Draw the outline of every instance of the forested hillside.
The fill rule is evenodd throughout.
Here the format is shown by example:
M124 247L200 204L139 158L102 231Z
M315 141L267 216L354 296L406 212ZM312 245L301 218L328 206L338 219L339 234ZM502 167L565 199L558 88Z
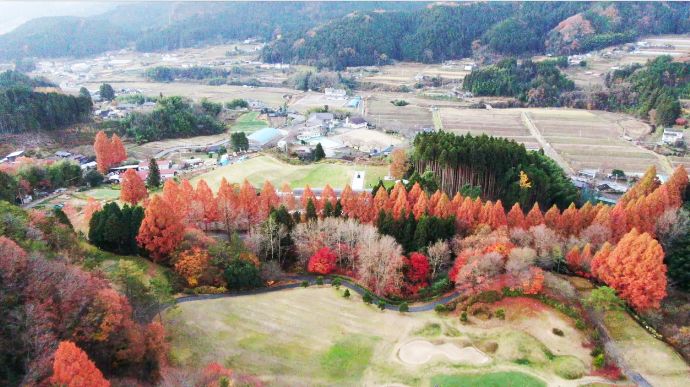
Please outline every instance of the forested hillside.
M495 65L486 67L472 72L464 79L463 88L479 96L511 96L517 98L531 106L553 106L558 104L560 93L574 89L574 83L566 78L559 70L559 66L567 66L567 59L563 57L556 60L549 60L536 63L530 60L526 60L519 64L515 59L505 59Z
M33 90L34 87L50 87L55 85L41 79L32 79L23 74L11 70L0 74L0 133L17 133L29 130L41 129L52 130L81 121L91 114L92 102L89 96L74 96L62 94L55 92L38 92Z
M437 5L420 10L394 13L361 13L350 15L298 36L288 35L265 48L262 57L265 61L301 62L336 68L359 65L373 65L392 60L435 62L467 56L473 51L483 48L502 55L521 55L546 52L562 54L592 50L616 43L628 42L643 34L682 33L690 30L688 3L615 3L611 4L568 2L524 2L520 3L480 3L457 6Z
M68 17L52 17L33 20L0 37L0 58L85 56L130 46L142 51L160 51L257 37L270 43L261 55L268 62L302 62L335 68L362 64L371 65L396 60L435 62L468 56L473 50L512 56L543 52L562 54L586 51L632 40L644 34L681 33L690 31L690 8L687 3L627 3L551 2L430 4L418 2L237 2L224 3L185 2L157 4L127 4L101 15L86 18Z

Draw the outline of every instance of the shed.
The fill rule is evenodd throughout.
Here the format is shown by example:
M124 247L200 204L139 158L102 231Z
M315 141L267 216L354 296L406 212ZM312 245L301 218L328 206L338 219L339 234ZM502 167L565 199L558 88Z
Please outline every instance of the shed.
M277 139L281 136L281 132L275 128L265 128L255 132L248 136L249 143L255 146L262 147Z

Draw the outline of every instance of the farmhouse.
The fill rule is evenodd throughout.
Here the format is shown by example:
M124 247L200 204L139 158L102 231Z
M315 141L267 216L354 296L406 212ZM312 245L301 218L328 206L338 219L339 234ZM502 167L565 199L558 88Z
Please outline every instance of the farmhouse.
M665 128L662 137L662 143L670 145L680 145L683 141L684 134L682 130L677 130Z
M24 151L22 150L18 151L16 151L11 153L6 156L1 161L0 159L0 163L9 162L14 162L16 159L24 154Z
M355 129L366 129L368 125L366 120L360 117L355 117L351 119L348 117L345 122L345 126L348 128Z
M324 128L329 128L332 126L334 119L334 115L331 113L312 113L309 117L307 121L307 125L318 125Z

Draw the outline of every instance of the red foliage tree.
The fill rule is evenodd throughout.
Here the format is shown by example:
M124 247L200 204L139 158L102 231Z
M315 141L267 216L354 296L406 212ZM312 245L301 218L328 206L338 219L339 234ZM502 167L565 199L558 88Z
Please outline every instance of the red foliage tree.
M115 164L120 163L127 160L127 154L124 146L120 138L117 134L113 134L111 141L111 162Z
M498 229L507 225L507 220L505 210L500 199L492 206L488 224L494 229Z
M427 213L428 209L428 201L426 193L422 191L419 196L413 208L413 213L415 217L417 220Z
M198 248L191 248L193 249L182 252L174 266L175 271L183 277L191 287L195 287L199 284L198 280L201 275L208 267L210 258L207 252Z
M296 201L294 196L294 192L286 182L281 188L281 202L287 209L291 211L295 210L296 206ZM347 189L350 186L346 186Z
M406 278L411 284L416 285L416 289L426 286L428 283L428 279L430 271L430 265L427 257L421 253L413 252L409 256L406 274Z
M664 253L660 244L647 233L640 233L634 228L620 240L613 250L609 245L605 245L592 261L592 273L608 285L615 289L621 298L626 301L637 310L644 310L652 308L658 308L662 299L666 296L666 266L663 261Z
M93 197L88 197L87 202L83 210L83 218L85 223L88 224L92 217L94 213L102 209L100 202L96 201Z
M239 203L238 202L238 197L234 189L224 177L221 182L217 197L218 213L219 219L223 225L226 232L230 235L237 226L238 210Z
M129 169L124 173L121 185L120 198L123 201L132 205L135 205L149 195L144 182L133 169Z
M221 387L221 380L224 379L228 381L228 385L233 385L231 381L233 374L232 370L226 368L217 363L214 362L207 365L203 370L201 379L199 385L206 387Z
M106 380L101 372L89 358L88 355L73 343L69 341L61 341L56 351L53 366L53 374L49 382L54 385L70 387L109 387L110 383Z
M316 252L313 256L311 256L308 262L308 271L314 273L325 275L334 272L336 269L337 256L327 247L323 247Z
M557 229L560 223L560 212L556 205L553 205L544 215L544 221L547 227L551 228L552 229Z
M526 223L526 227L528 228L542 224L544 224L544 218L542 212L539 207L538 203L535 203L532 208L527 215L525 219Z
M200 204L201 208L202 220L207 230L209 224L219 220L218 205L211 190L203 178L198 181L195 193L195 200Z
M150 253L154 260L158 262L164 261L167 257L177 246L182 239L184 234L184 227L178 215L168 202L156 195L151 201L145 211L145 216L140 227L136 242Z

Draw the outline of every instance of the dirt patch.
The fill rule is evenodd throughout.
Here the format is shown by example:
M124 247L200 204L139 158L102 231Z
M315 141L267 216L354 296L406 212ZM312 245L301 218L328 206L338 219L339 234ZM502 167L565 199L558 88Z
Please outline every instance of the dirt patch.
M401 361L407 364L416 365L424 364L430 361L435 357L444 356L452 362L467 365L477 366L486 364L491 362L491 358L476 348L471 346L463 348L459 348L456 344L450 343L434 344L426 340L413 340L403 345L399 350L398 355Z

